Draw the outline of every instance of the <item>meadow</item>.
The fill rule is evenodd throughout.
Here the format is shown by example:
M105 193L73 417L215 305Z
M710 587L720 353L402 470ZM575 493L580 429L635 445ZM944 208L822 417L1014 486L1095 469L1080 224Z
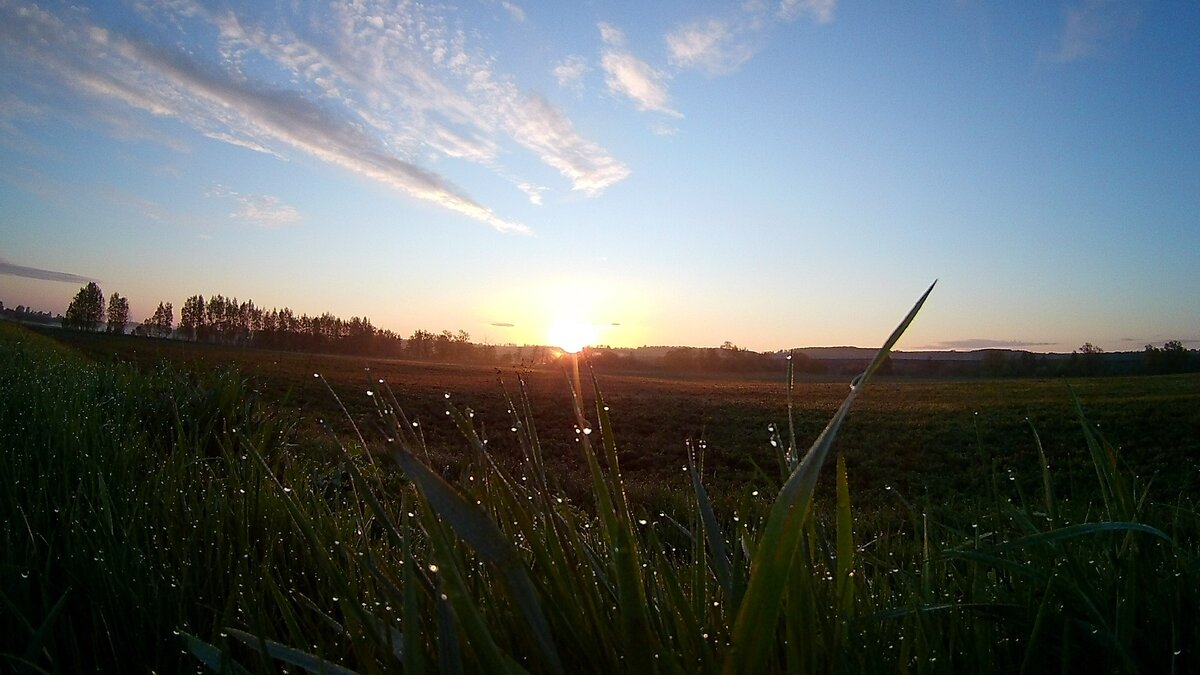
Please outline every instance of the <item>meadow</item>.
M4 615L0 645L6 668L36 672L124 671L381 672L1190 672L1199 668L1197 462L1200 453L1200 375L1060 380L1001 380L829 382L724 378L664 377L583 370L574 396L569 365L509 372L488 368L282 353L99 335L47 336L0 324L0 433L5 491L0 500Z

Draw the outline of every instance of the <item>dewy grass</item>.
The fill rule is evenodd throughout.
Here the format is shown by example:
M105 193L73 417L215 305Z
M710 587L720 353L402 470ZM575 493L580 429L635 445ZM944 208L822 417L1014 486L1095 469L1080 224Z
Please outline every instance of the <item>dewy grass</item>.
M334 461L314 461L294 447L290 421L259 404L248 384L231 373L201 377L86 362L28 333L0 327L0 481L1 657L4 670L168 672L205 666L216 672L393 672L1189 672L1198 669L1197 514L1188 498L1169 505L1153 502L1079 408L1081 447L1096 467L1091 493L1061 483L1047 460L1027 470L1042 477L1041 494L1023 494L1019 482L997 475L994 495L966 495L931 517L920 500L896 496L900 519L853 504L846 462L838 460L832 481L817 480L850 404L846 402L803 459L793 434L775 439L782 474L774 489L715 503L705 488L704 442L693 443L676 512L648 512L626 496L618 439L600 391L574 392L578 460L589 476L593 499L583 504L564 498L547 466L524 383L512 392L505 429L518 439L520 457L496 457L480 419L447 397L446 420L461 432L463 463L450 473L431 468L424 438L386 385L371 386L381 432L372 449L391 455L400 472L369 459L366 433L341 447ZM851 402L871 375L869 370L850 393Z

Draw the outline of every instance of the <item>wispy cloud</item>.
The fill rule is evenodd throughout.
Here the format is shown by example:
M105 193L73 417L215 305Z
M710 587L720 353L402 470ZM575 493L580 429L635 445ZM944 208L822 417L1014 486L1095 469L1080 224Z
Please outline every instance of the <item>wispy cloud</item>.
M523 8L513 3L502 0L501 5L514 21L521 23L525 22L526 16Z
M696 20L677 28L666 36L670 61L674 65L683 68L698 68L712 74L720 74L734 71L754 55L754 51L749 44L738 40L734 30L728 22L718 19Z
M761 0L748 0L720 17L699 18L685 22L665 35L670 65L680 69L698 69L710 75L726 74L737 70L764 47L767 33L773 28L806 18L817 23L830 23L834 18L837 0L783 0L773 5Z
M515 323L503 322L494 322L489 325L496 327L509 328L515 327Z
M606 84L611 92L631 99L640 110L657 112L676 117L682 117L682 114L671 107L665 82L668 77L632 54L626 47L624 34L614 26L602 22L598 26L605 47L601 56L601 64L606 74Z
M611 157L595 144L579 136L574 132L571 122L540 96L530 95L515 104L514 111L505 118L515 139L538 154L542 161L558 170L572 181L574 189L589 195L597 195L609 186L627 177L630 171L624 164Z
M206 192L208 197L225 198L234 201L234 210L229 213L229 218L266 229L281 229L302 221L302 215L298 209L285 203L278 197L271 195L242 194L221 185L215 185Z
M802 17L808 17L819 23L827 23L833 21L837 0L780 0L775 14L784 21L790 21Z
M570 179L573 188L594 196L629 174L622 164L597 144L581 136L562 113L518 87L512 78L494 71L495 58L472 47L470 36L442 13L451 10L373 0L307 9L295 3L269 21L256 19L253 9L217 10L193 0L135 3L143 19L163 31L214 37L187 50L166 49L101 25L85 10L64 9L55 14L19 1L0 3L0 42L23 70L47 73L115 110L130 106L154 116L176 119L217 141L283 157L297 151L392 187L416 199L431 202L507 232L528 232L527 226L503 218L422 163L441 157L481 164L504 179L509 173L499 162L506 141L525 148ZM515 20L525 14L517 4L501 3ZM531 107L540 114L528 118Z
M546 191L547 187L533 185L533 184L523 182L518 184L517 187L528 196L530 203L539 206L543 205L543 200L542 193Z
M29 267L12 263L0 258L0 275L7 275L39 280L68 283L77 283L86 284L94 279L75 274Z
M573 90L577 93L582 93L583 89L582 80L588 69L586 59L578 55L569 55L553 69L553 73L560 87Z
M1084 0L1084 2L1066 10L1063 28L1051 57L1055 61L1066 63L1082 60L1098 55L1113 44L1126 40L1136 28L1140 17L1138 5L1130 0Z

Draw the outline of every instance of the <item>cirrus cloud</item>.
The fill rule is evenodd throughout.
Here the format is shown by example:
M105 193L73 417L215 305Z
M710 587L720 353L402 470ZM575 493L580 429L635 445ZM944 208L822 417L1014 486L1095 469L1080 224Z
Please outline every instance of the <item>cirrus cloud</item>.
M527 183L500 164L509 144L526 149L571 181L571 188L595 196L629 174L625 166L598 144L583 137L560 111L518 87L512 78L494 70L495 59L473 47L470 36L456 26L449 9L369 0L350 4L293 3L276 14L256 16L251 6L219 10L193 0L135 3L134 8L151 29L123 32L87 10L62 6L52 11L17 0L0 2L0 44L10 65L8 77L56 81L89 98L87 110L124 112L133 107L151 117L176 119L212 140L285 158L298 152L507 232L529 232L528 226L503 217L424 164L440 158L483 165L503 181ZM201 40L188 48L165 47L172 32ZM505 2L505 8L516 20L524 16L519 6ZM140 37L155 33L155 43Z
M635 56L627 50L625 37L622 31L608 23L601 22L598 26L602 40L606 46L601 55L601 64L606 74L606 84L612 93L624 96L633 101L639 110L657 112L676 117L682 117L682 114L670 106L668 93L665 84L666 76Z

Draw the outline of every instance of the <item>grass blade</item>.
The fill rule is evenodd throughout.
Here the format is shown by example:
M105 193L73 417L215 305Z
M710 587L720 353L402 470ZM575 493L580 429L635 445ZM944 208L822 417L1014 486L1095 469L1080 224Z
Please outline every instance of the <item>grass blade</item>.
M774 640L776 624L784 601L786 587L801 535L801 526L808 514L817 479L838 431L855 399L915 317L934 287L936 281L925 292L881 347L866 370L852 382L850 393L780 490L770 511L753 559L749 583L735 622L729 655L724 670L727 674L760 672L766 669L769 650Z
M275 659L298 667L310 673L321 675L357 675L356 671L326 661L318 656L269 640L264 639L233 628L225 628L230 635L253 649L260 650L268 656Z
M719 527L714 510L702 482L692 449L689 442L688 452L689 470L700 516L709 550L709 559L714 573L724 593L726 605L735 611L740 602L740 597L735 597L731 563L726 548L724 536Z
M521 561L518 551L481 508L477 507L407 450L402 447L393 452L393 457L403 470L417 485L432 510L446 521L458 537L466 543L484 560L495 567L501 574L511 598L520 610L547 665L554 672L561 672L562 666L534 585Z
M250 672L216 647L190 634L180 631L185 640L188 651L198 660L213 671L225 675L229 674L236 675L250 675Z

